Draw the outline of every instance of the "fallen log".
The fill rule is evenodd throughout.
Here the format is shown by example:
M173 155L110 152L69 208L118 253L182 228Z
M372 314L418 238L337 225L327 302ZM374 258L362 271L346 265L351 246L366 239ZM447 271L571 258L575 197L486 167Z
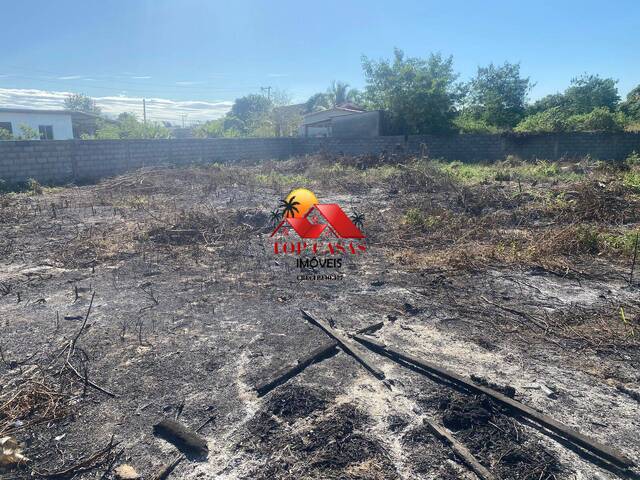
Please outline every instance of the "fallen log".
M312 364L317 362L329 356L335 352L338 345L338 341L332 340L320 346L304 357L299 359L293 364L287 366L274 373L271 378L262 383L257 385L255 389L259 397L263 396L278 386L281 385L299 373Z
M177 466L180 463L186 458L184 454L180 453L170 462L164 465L156 474L151 477L152 480L165 480L172 472ZM215 415L210 417L194 431L198 433L206 426L214 420Z
M355 339L372 350L384 354L390 358L407 362L437 376L444 378L453 383L463 386L472 392L487 395L509 409L513 410L532 420L584 449L621 468L628 468L635 465L634 461L614 449L599 443L560 422L490 388L475 383L447 369L438 366L430 362L390 347L383 343L357 334Z
M208 445L206 439L201 436L196 432L188 428L182 424L172 419L164 419L154 426L154 432L163 438L172 443L181 450L204 456L208 453Z
M448 431L445 427L434 422L428 419L424 419L424 422L435 435L449 445L460 459L482 480L495 480L496 477L477 460L473 454Z
M333 329L323 321L316 318L301 308L301 311L308 320L320 328L330 337L337 342L344 351L352 356L368 370L373 375L382 381L385 377L384 372L383 372L371 363L371 361L362 354L358 352L353 343L345 337Z

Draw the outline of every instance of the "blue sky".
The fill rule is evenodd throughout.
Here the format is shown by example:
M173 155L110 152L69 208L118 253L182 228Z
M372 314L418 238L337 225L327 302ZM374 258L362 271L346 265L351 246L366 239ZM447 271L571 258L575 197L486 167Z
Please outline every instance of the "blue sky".
M390 57L395 46L412 56L424 56L433 51L454 56L454 65L462 81L470 78L481 64L521 61L522 72L537 83L531 94L532 99L564 89L573 76L586 72L617 78L623 95L640 82L640 2L552 1L539 2L487 1L334 1L306 2L302 1L108 0L98 1L60 0L55 1L9 2L3 6L3 37L8 40L0 57L0 105L54 106L63 95L49 92L81 92L104 99L99 101L110 113L137 108L140 97L155 98L150 105L152 117L169 119L185 112L194 120L222 114L235 98L269 85L287 91L300 102L316 91L325 90L332 79L345 81L358 88L364 85L360 61L363 54L373 58Z

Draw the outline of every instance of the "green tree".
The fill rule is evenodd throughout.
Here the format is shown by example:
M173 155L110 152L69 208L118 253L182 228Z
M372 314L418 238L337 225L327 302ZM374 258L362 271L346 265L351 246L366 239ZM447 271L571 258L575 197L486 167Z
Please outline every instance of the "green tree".
M231 137L235 137L239 136L239 132L232 128L225 128L225 118L221 118L214 120L208 121L198 126L194 130L194 135L198 138L210 138Z
M602 78L597 75L584 74L571 80L571 84L566 90L564 94L571 113L576 114L586 114L597 108L605 108L611 111L615 110L620 99L616 85L617 81L611 78Z
M147 122L146 124L138 120L134 113L123 112L118 117L117 122L112 122L100 121L95 136L96 139L164 139L171 137L170 131L164 126L157 122Z
M515 126L525 116L526 98L533 85L529 78L523 78L520 74L520 65L506 62L501 66L496 66L492 64L486 67L479 67L475 78L468 83L468 94L465 100L465 109L475 118L489 125L507 129Z
M559 108L567 112L569 104L568 100L563 93L556 93L548 95L537 100L531 105L527 106L526 111L527 115L533 115L554 108Z
M328 109L332 107L331 102L329 96L325 93L316 93L309 98L305 104L305 112L308 113Z
M225 129L235 129L243 135L250 136L260 136L271 128L271 121L270 116L273 105L270 99L262 95L252 94L236 99L231 109L227 114L225 121Z
M401 50L395 48L393 61L385 60L374 61L363 56L362 61L366 82L364 97L367 106L371 108L385 110L388 116L389 126L394 133L411 134L450 132L453 128L453 121L455 114L454 106L457 99L455 84L457 76L453 71L453 57L444 58L439 54L432 54L426 59L405 57Z
M73 111L78 111L97 115L101 115L101 110L96 104L94 100L90 97L83 94L70 94L64 101L64 105L65 109Z
M620 110L627 115L631 119L640 121L640 85L638 85L628 93L626 99L620 106Z
M336 107L346 103L359 103L362 99L362 95L360 91L356 89L351 89L349 84L344 82L333 80L325 93L316 93L309 98L305 104L305 110L307 113Z

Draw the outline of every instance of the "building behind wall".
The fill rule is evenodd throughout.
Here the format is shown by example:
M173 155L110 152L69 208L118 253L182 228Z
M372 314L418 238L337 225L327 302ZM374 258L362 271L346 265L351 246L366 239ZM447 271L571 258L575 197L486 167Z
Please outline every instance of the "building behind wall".
M34 109L0 108L0 128L5 130L15 137L19 137L24 134L22 127L26 126L33 130L41 140L66 140L80 138L84 135L95 135L98 123L101 117L88 113L64 110L44 110ZM101 119L105 121L111 120Z
M377 110L371 111L367 111L346 107L333 107L335 108L310 113L305 115L299 131L300 136L307 137L376 137L383 134L382 127L382 112Z

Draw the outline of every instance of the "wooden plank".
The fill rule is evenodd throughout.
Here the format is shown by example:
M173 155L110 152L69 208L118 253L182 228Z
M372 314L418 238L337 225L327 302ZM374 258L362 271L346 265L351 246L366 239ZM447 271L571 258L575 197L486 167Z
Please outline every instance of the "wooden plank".
M309 354L302 358L298 359L295 363L282 368L271 376L271 378L255 387L258 396L263 396L278 386L284 383L299 373L312 364L325 358L334 352L338 345L338 341L332 340L315 349Z
M463 386L474 392L487 395L507 407L533 420L541 425L615 465L624 468L628 468L636 465L633 461L621 453L588 437L556 420L494 390L478 384L451 371L419 358L390 347L385 344L358 334L355 339L375 351L381 352L394 359L399 359L417 366L431 373Z
M300 373L306 368L311 365L326 358L334 353L339 344L336 340L331 340L312 351L312 352L299 359L295 362L280 369L267 380L260 383L254 387L259 397L263 396L278 386L283 384L296 375ZM383 327L384 323L381 321L358 330L355 334L369 333L374 332Z
M374 366L372 362L364 355L356 350L355 344L333 329L323 321L316 318L301 308L301 311L308 320L320 328L330 337L339 343L340 346L344 351L352 356L360 363L373 375L378 379L382 380L386 377L381 370Z
M435 435L449 445L450 445L458 457L482 480L495 480L496 478L491 472L482 465L479 462L472 453L449 432L444 426L440 425L435 422L428 419L424 419L424 422Z

